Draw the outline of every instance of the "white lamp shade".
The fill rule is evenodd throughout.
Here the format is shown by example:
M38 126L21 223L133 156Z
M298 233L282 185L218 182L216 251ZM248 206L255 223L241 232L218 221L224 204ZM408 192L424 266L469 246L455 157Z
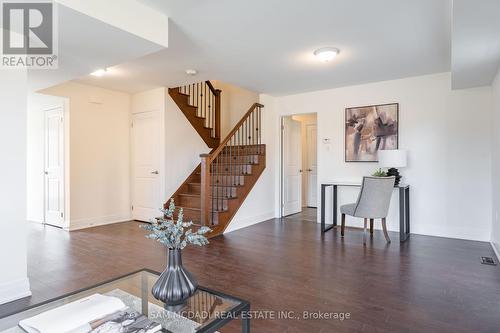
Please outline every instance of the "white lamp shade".
M393 168L401 168L407 166L407 152L404 150L378 150L379 165L382 167Z

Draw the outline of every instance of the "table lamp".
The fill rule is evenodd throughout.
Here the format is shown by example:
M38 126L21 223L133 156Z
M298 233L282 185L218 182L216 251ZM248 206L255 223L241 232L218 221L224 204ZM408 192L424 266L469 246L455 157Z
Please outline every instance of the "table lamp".
M401 177L397 168L402 168L407 166L407 152L404 150L379 150L378 153L379 163L380 167L388 168L387 176L396 176L395 182L395 186L399 185Z

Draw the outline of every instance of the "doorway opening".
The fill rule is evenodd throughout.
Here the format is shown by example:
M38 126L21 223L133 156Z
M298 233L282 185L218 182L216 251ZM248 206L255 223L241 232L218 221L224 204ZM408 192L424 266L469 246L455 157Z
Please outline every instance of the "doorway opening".
M45 110L44 115L45 120L44 133L44 210L45 224L60 227L64 227L65 201L65 174L64 151L65 140L64 129L64 111L63 107L56 107L56 108Z
M61 228L68 228L69 202L69 147L68 143L69 133L69 101L65 98L35 93L28 96L27 127L28 131L27 140L27 166L26 170L27 182L27 220Z
M281 216L283 217L303 212L303 208L308 208L309 212L317 207L317 171L318 167L317 162L317 113L304 114L285 116L281 117L281 166L280 170L281 190Z

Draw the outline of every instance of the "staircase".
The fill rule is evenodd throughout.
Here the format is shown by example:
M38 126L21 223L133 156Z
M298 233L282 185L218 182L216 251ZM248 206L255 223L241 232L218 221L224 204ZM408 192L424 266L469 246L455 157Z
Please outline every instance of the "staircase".
M169 94L204 141L213 150L208 154L200 154L201 162L172 196L178 208L183 208L185 220L191 220L198 226L208 226L213 230L208 237L214 237L223 233L266 167L265 162L266 147L261 141L262 105L257 103L253 104L243 117L229 133L224 140L220 141L220 106L221 90L215 90L211 82L207 81L176 88L169 89Z
M180 87L169 89L169 94L204 141L209 148L218 148L220 141L220 121L221 117L220 112L220 97L221 91L214 88L210 81L206 81Z

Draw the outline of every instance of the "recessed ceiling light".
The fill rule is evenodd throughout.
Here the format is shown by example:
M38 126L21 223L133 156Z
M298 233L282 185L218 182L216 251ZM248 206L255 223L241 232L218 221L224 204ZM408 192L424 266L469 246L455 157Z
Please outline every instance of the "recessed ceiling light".
M321 48L314 51L314 55L319 59L324 62L328 62L334 59L338 54L340 52L339 49L331 47L323 47L325 48Z
M198 72L194 69L188 69L185 71L187 75L192 76L196 75L197 73Z
M94 71L96 72L91 73L92 76L100 77L104 76L107 72L108 71L104 68L105 69L101 69Z

